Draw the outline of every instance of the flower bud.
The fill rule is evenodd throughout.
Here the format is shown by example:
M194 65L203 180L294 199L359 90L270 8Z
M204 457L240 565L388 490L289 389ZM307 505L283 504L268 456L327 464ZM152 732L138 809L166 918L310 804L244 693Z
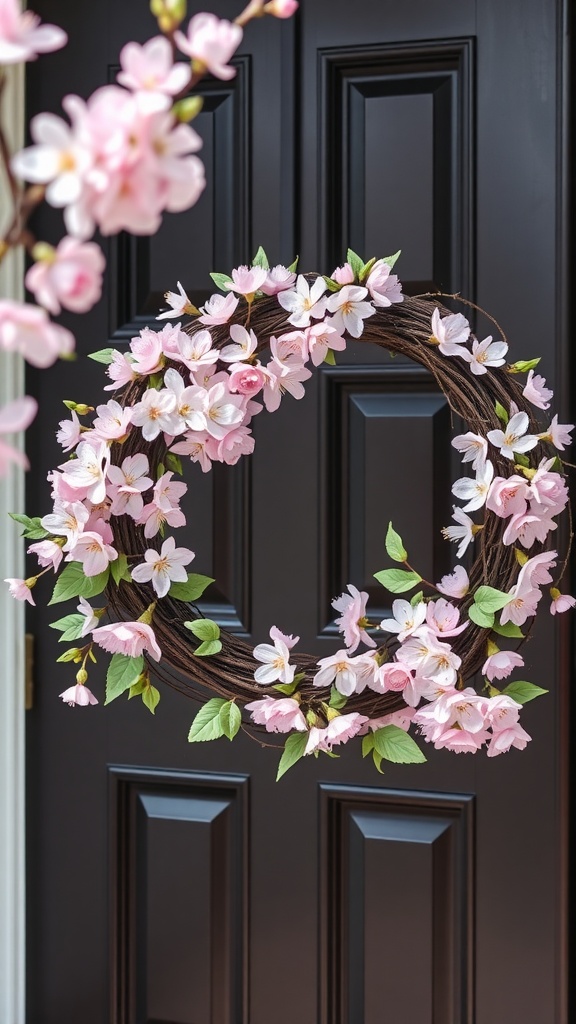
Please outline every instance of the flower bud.
M85 668L81 667L78 671L76 675L76 680L79 685L83 685L87 682L88 678L88 674Z
M56 251L54 247L48 243L44 242L37 242L32 249L32 258L36 261L50 263L54 262L56 255Z
M201 112L204 102L201 96L196 95L184 98L176 102L172 110L177 121L184 123L189 123ZM199 311L194 307L195 312Z

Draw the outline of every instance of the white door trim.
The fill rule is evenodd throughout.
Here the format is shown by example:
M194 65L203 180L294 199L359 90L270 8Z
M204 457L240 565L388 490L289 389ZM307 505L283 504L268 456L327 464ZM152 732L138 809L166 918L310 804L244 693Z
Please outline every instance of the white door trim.
M0 709L0 1023L5 1024L25 1024L25 764L24 655L25 641L24 609L21 603L10 598L4 584L0 582L0 646L3 666ZM9 512L24 509L24 473L14 468L0 482L0 579L24 576L24 551L16 525L8 516ZM8 67L8 81L3 104L2 121L13 147L23 145L25 119L24 66ZM0 352L0 406L22 394L24 389L24 368L21 358ZM11 253L0 265L0 298L23 298L23 258L21 253ZM0 209L10 209L7 184L0 171Z

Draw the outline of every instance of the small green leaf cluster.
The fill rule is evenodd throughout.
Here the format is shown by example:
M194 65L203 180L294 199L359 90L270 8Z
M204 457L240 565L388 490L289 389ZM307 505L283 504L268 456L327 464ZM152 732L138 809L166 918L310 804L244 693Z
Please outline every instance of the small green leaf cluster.
M194 719L188 735L189 742L203 742L215 740L224 736L232 740L239 731L241 724L241 713L234 700L227 701L222 698L213 698L201 707Z
M220 638L220 628L217 623L212 620L205 618L198 619L184 622L184 626L195 636L202 641L198 647L192 653L198 657L218 654L222 649L222 644Z

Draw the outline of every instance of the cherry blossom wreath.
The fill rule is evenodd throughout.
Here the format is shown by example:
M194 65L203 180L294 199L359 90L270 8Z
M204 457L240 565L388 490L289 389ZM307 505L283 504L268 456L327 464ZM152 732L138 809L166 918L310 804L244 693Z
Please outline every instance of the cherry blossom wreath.
M153 714L161 696L150 673L196 700L214 694L198 711L187 738L192 742L234 737L241 728L262 743L262 732L287 734L277 778L304 755L327 752L357 736L380 772L383 759L403 764L426 761L409 728L437 747L474 753L486 744L489 757L526 745L530 737L518 722L522 704L547 691L523 679L494 686L525 665L521 654L501 644L523 641L548 585L553 615L576 605L576 600L557 589L567 563L547 543L569 501L560 453L570 444L571 425L537 425L533 409L548 410L553 393L534 371L539 359L507 363L507 341L475 338L466 317L440 306L436 296L405 297L393 269L397 256L365 262L353 251L331 277L297 274L297 263L271 268L261 247L251 266L211 276L219 292L196 310L180 284L159 319L189 318L187 325L168 323L160 330L143 329L125 353L106 348L90 357L107 366L108 390L119 394L97 408L89 426L81 422L95 410L67 401L72 418L62 421L56 437L69 458L50 474L54 510L40 519L14 514L43 570L26 580L7 580L14 597L34 603L32 588L50 569L59 574L49 604L80 600L76 610L51 624L63 641L73 643L58 660L77 664L76 683L59 696L72 706L99 703L87 686L89 666L100 652L109 653L105 702L139 695ZM471 546L476 554L468 572L461 562L436 584L424 580L410 563L403 541L390 523L384 538L392 566L374 574L393 599L390 616L377 624L366 615L367 595L352 584L333 603L344 646L334 655L318 660L295 649L299 639L271 627L270 642L252 646L202 615L194 604L213 580L187 571L195 555L165 533L186 524L179 503L187 487L180 479L183 455L209 473L213 461L233 464L255 449L249 422L264 407L273 413L287 394L300 400L311 371L345 348L345 337L372 343L425 365L467 429L451 441L472 473L455 481L451 492L463 502L442 532L461 560ZM271 355L265 366L258 357L267 348ZM470 683L481 670L480 691Z

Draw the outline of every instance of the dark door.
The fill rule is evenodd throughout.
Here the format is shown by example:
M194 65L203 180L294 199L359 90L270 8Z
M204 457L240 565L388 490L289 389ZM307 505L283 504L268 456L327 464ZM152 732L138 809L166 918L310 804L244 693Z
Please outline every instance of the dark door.
M307 759L275 785L276 755L246 738L190 747L185 739L196 706L164 688L155 719L135 701L73 712L57 699L66 682L48 612L38 608L32 621L37 640L37 697L29 718L29 1020L35 1024L475 1024L566 1024L566 889L567 639L552 623L540 624L528 649L531 677L550 688L549 696L528 707L523 721L535 742L496 760L430 751L426 766L389 767L383 779L352 749L335 761ZM47 469L59 460L53 433L65 399L98 400L101 377L82 354L127 340L156 314L164 291L180 280L194 295L209 291L208 272L237 266L263 244L276 263L300 254L303 267L330 273L348 244L368 257L404 249L398 271L408 290L460 290L494 313L521 354L544 351L544 369L567 399L564 293L562 83L563 4L548 0L403 0L305 0L295 22L258 23L247 32L233 81L204 83L205 107L199 119L209 186L195 209L167 220L154 240L112 239L106 296L93 313L75 322L80 359L33 379L42 409L31 439L30 509L48 511ZM422 369L351 344L336 368L325 367L311 380L305 400L256 421L256 453L248 464L194 479L194 513L186 543L198 553L195 566L217 578L211 612L230 627L263 642L272 623L302 636L303 649L326 655L336 649L330 601L350 581L370 591L372 572L382 567L385 523L395 520L426 573L442 569L437 529L449 519L449 494L442 471L450 457L451 418L443 396ZM91 4L36 0L37 12L68 30L71 46L30 68L29 112L55 108L65 90L85 95L112 76L122 42L154 34L144 0ZM58 216L44 212L38 230L50 239ZM417 453L406 473L401 438ZM234 17L235 5L221 0L217 13ZM269 486L281 466L283 488Z

